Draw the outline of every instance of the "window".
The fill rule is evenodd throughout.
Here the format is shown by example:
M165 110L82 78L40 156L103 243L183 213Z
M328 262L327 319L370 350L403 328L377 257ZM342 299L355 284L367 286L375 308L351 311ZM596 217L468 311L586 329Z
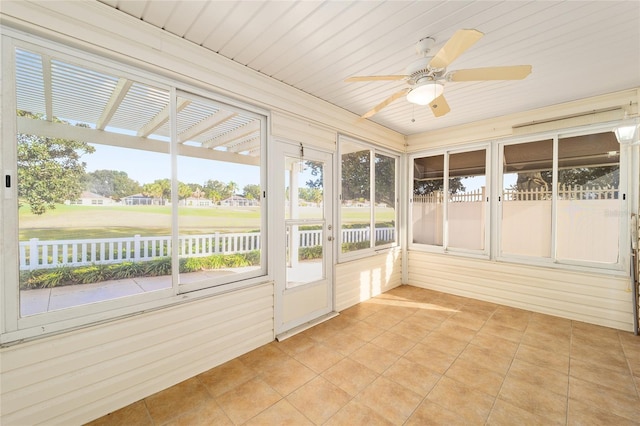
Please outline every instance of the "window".
M235 280L264 274L262 243L263 218L261 172L262 123L258 117L211 100L179 91L177 98L177 129L178 151L177 159L178 225L178 256L180 260L179 282L182 291L190 291Z
M620 184L620 146L613 132L607 132L558 137L550 139L503 146L502 176L503 186L501 205L500 254L506 257L521 257L570 264L605 267L619 264L620 226L622 208Z
M363 253L373 250L397 245L397 191L398 156L370 146L364 143L340 136L341 172L341 206L340 210L341 232L340 240L342 257L350 254Z
M502 192L502 207L501 254L547 258L551 257L552 180L553 140L542 140L505 146L503 155Z
M575 137L560 138L558 142L558 184L556 197L557 203L557 257L562 260L614 264L618 262L618 248L620 237L621 202L620 191L620 147L613 132Z
M437 250L455 250L473 253L487 253L488 198L487 181L487 148L475 150L439 153L431 155L414 157L412 161L413 175L413 187L411 217L412 231L412 243L433 247Z
M150 301L169 299L180 293L230 284L266 275L265 240L265 204L261 196L266 173L263 163L266 135L266 116L179 89L171 81L164 81L140 71L86 60L82 55L65 54L17 41L14 53L16 112L3 109L4 119L16 121L13 146L3 146L3 168L16 171L15 221L18 229L15 245L15 258L17 287L7 292L19 302L14 330L50 321L46 318L66 319Z

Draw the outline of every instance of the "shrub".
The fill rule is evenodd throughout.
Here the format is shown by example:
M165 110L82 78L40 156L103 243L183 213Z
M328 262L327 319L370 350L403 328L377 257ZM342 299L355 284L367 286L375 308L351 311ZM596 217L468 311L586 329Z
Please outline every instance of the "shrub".
M260 256L260 251L257 250L242 254L246 259L248 263L248 266L254 266L259 265L261 259Z
M163 257L147 262L144 275L149 276L158 276L167 275L171 274L171 257Z
M367 241L361 241L363 242L347 243L342 243L342 253L362 249L369 248L371 242Z
M62 285L73 280L72 269L68 267L61 267L53 269L47 269L34 271L31 273L21 273L20 278L21 288L50 288Z
M109 280L131 278L147 276L162 276L171 274L171 257L166 257L144 262L133 262L129 261L108 265L95 264L73 268L69 267L60 267L53 269L44 269L20 272L20 289L48 288L67 285L96 283ZM221 254L198 258L193 257L180 259L180 273L258 265L260 261L260 250L246 253L225 255Z
M75 269L72 273L73 277L73 281L84 284L95 283L107 280L111 278L108 267L105 265L93 265Z
M302 260L318 259L322 258L322 246L315 246L311 247L306 247L300 248L298 253L299 255L299 259Z
M208 270L224 268L225 266L225 255L212 255L207 257L201 258L201 264L203 269Z
M227 256L226 266L229 268L239 268L243 266L249 266L249 262L248 262L246 257L242 254L232 254Z
M180 273L194 272L204 270L203 263L201 258L184 258L180 260L180 270L179 268Z
M143 276L145 272L145 268L144 263L138 262L132 262L128 261L113 265L112 264L109 268L111 275L114 279L123 279L136 277Z

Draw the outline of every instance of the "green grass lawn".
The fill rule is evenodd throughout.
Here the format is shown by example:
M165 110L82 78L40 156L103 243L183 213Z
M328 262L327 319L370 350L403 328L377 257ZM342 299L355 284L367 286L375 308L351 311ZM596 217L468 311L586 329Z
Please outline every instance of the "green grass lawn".
M45 240L129 237L138 234L146 236L169 235L171 231L171 206L77 206L57 205L55 209L38 216L33 214L27 209L21 208L19 214L19 239L23 241L32 238L39 238ZM231 207L199 208L179 207L179 220L180 234L192 234L222 232L246 232L260 229L260 208L252 207L239 208Z
M49 240L132 237L137 234L147 236L171 235L171 206L82 206L61 204L39 216L32 214L27 206L19 209L19 240L23 241L33 238ZM216 232L248 232L260 229L261 224L259 207L178 207L179 215L178 219L180 234L208 234ZM368 223L369 208L344 208L342 212L343 222L348 225ZM394 210L387 208L376 210L376 223L394 221ZM317 213L309 209L300 209L301 217L317 217Z

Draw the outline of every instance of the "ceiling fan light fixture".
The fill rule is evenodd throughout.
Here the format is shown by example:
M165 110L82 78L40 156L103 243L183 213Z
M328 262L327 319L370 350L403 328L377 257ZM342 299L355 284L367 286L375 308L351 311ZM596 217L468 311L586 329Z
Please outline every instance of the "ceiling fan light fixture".
M421 83L415 87L408 93L406 97L408 102L419 105L429 105L433 100L442 95L444 88L443 84L433 81L426 81L428 82Z

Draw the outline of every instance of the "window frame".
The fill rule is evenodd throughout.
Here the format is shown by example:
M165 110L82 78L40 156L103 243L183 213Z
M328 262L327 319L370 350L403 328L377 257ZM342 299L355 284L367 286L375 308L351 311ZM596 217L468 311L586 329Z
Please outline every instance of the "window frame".
M220 281L214 280L204 287L194 288L179 284L177 277L178 254L172 253L172 285L168 288L127 297L105 300L98 303L80 305L64 309L21 317L20 310L18 231L17 188L15 184L17 178L16 111L17 107L16 78L16 50L21 49L62 60L78 66L100 71L119 77L123 77L169 91L170 121L176 119L176 93L185 93L208 100L218 105L241 111L260 120L260 179L263 190L268 187L267 182L268 175L267 156L269 142L270 114L264 109L221 95L212 89L195 86L186 81L163 75L167 71L154 66L133 65L45 39L8 28L2 28L0 32L3 66L1 73L3 105L0 109L2 116L2 137L5 142L0 147L2 155L0 166L14 183L12 188L5 188L0 204L3 219L0 225L0 261L4 266L0 281L0 347L24 340L36 338L175 305L222 293L263 284L270 281L268 224L267 219L270 209L268 198L264 197L261 204L261 261L259 271ZM171 160L172 196L173 205L177 211L177 191L176 160L178 155L175 125L171 125L172 140L169 144L169 155ZM172 212L172 238L177 238L177 217Z
M629 253L625 248L629 246L631 239L628 229L633 186L631 173L632 163L632 146L628 144L620 144L620 178L619 193L626 196L620 197L619 246L618 263L610 264L556 258L555 248L557 243L556 212L557 195L558 141L563 138L587 135L611 131L625 124L625 120L617 120L602 123L557 129L538 133L495 139L488 141L413 152L407 156L408 181L413 182L414 175L413 162L416 158L475 150L488 145L489 159L487 165L487 193L490 201L487 212L486 237L485 243L488 251L484 254L473 253L463 249L450 248L446 249L442 246L413 243L413 187L406 186L408 205L406 233L407 250L484 259L501 262L545 267L580 272L625 275L630 261ZM503 162L504 146L537 141L546 139L553 139L553 172L554 186L552 196L552 258L538 258L529 256L501 255L502 205L499 199L503 185ZM444 174L443 179L448 183L448 173ZM445 155L445 162L449 158Z
M492 144L487 142L450 147L445 147L412 153L408 158L409 177L407 190L409 202L407 234L408 248L412 250L436 253L448 253L468 257L484 259L489 259L491 251L491 226L492 172ZM439 245L419 243L413 242L413 205L414 201L413 186L415 175L414 161L419 158L431 157L444 155L443 177L444 193L448 195L449 181L449 157L454 154L471 152L485 150L485 200L481 201L486 205L484 224L484 248L480 250L448 246L448 211L449 197L444 197L442 234L443 244Z
M558 239L557 227L558 217L557 212L558 196L558 151L559 141L564 138L592 135L609 131L613 132L618 127L624 124L622 120L618 121L571 128L560 129L552 131L496 141L498 146L497 168L496 179L498 188L503 188L504 146L514 145L543 140L552 140L553 144L552 172L551 221L551 254L549 258L529 256L503 255L501 249L502 225L502 202L495 196L496 216L495 224L496 249L492 257L498 261L556 268L587 272L624 273L628 268L630 258L625 247L629 247L630 237L627 229L630 205L629 201L631 188L629 171L630 167L630 147L619 143L620 152L619 171L620 178L618 190L619 194L624 194L618 198L620 217L618 225L619 238L618 251L618 263L609 263L567 259L558 258L557 251Z
M339 205L336 206L337 224L337 228L339 235L337 239L338 253L338 263L341 263L362 258L367 257L393 249L401 246L400 235L400 196L401 154L392 150L383 148L373 144L341 134L338 134L337 166L336 176L340 179L336 179L336 185L338 196ZM375 161L377 153L378 154L395 159L394 174L394 188L395 192L394 209L394 230L395 240L392 242L375 246L375 237L369 239L369 247L347 252L342 252L342 203L343 199L342 186L342 157L343 151L342 146L346 143L359 146L364 150L369 150L370 154L369 162L370 166L369 172L370 204L369 219L370 229L375 229Z

